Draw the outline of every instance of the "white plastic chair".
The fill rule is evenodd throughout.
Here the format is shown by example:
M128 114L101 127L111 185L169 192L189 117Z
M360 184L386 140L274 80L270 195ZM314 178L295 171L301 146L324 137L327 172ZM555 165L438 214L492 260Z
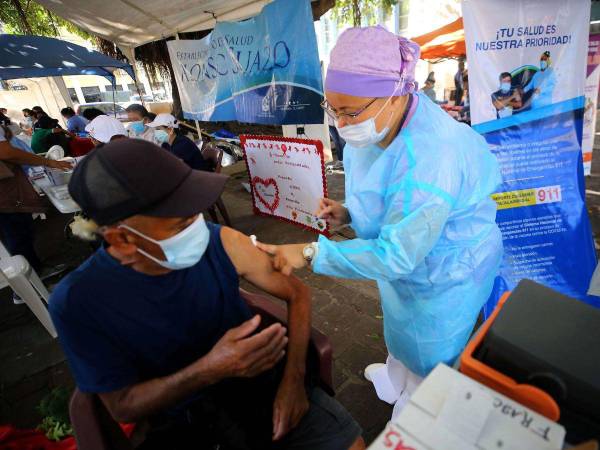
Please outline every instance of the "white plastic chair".
M53 338L57 338L57 332L52 322L46 305L50 296L48 291L35 271L24 257L20 255L11 256L0 241L0 289L9 286L18 296L22 298L27 305Z

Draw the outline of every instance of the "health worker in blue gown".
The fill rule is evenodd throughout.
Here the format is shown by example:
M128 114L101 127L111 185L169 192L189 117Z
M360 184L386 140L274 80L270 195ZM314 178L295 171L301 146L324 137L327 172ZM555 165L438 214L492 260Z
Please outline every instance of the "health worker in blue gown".
M503 253L501 234L495 222L497 206L490 196L498 187L501 181L498 165L485 140L467 125L457 122L422 93L416 93L415 68L420 52L418 45L378 27L348 29L342 34L332 52L326 78L324 109L335 121L340 135L347 143L344 151L345 181L345 204L323 198L316 214L334 226L348 224L356 231L356 239L336 241L320 236L317 242L280 246L257 244L272 256L274 268L285 273L308 266L316 273L342 278L376 280L381 297L385 339L389 354L386 364L370 365L365 372L381 399L395 404L394 417L398 414L420 381L439 363L452 364L460 354L469 338L481 308L490 295Z
M543 107L552 104L553 94L556 84L556 76L554 70L551 66L552 63L549 51L545 51L540 58L540 70L535 73L530 83L524 88L524 92L534 91L531 98L531 108L533 109Z

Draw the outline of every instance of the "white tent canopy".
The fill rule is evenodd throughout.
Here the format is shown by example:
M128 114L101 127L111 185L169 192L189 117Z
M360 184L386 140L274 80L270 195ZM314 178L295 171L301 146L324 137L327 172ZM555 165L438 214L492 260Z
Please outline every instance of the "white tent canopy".
M198 31L214 28L216 21L239 21L255 15L271 0L149 0L140 1L131 0L36 0L57 15L70 21L86 31L115 43L126 53L138 46L183 32Z

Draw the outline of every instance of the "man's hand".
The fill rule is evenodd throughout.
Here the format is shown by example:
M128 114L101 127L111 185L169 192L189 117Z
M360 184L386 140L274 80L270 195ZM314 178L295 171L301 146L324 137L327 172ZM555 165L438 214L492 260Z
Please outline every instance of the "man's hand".
M287 377L285 375L278 389L273 408L273 440L276 441L280 439L297 426L300 421L307 412L309 408L309 402L306 395L303 378L301 377Z
M334 200L328 198L324 198L320 200L318 209L315 214L318 217L327 221L331 226L339 226L347 224L350 222L350 216L348 210L340 203Z
M292 271L295 269L299 269L307 266L309 264L304 257L303 252L304 248L309 244L272 245L257 242L256 246L264 252L272 256L272 265L273 269L287 276L291 275Z
M261 322L258 315L236 328L229 330L203 359L205 364L221 379L232 377L253 377L273 367L285 354L285 348L287 344L286 329L280 324L275 324L255 335L251 336Z

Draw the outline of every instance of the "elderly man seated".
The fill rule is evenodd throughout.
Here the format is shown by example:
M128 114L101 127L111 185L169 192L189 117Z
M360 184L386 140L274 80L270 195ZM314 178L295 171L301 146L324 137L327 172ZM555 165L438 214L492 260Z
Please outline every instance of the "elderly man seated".
M274 272L268 257L253 246L250 239L234 230L205 222L201 213L219 197L227 177L191 169L183 161L147 141L124 138L99 147L77 166L69 186L71 195L94 222L78 226L76 232L98 233L105 244L88 260L59 284L50 301L50 312L80 391L98 394L112 416L123 423L148 418L151 428L143 448L172 449L211 448L216 443L223 449L364 449L360 428L343 407L317 387L306 382L306 359L310 325L310 292L299 280ZM260 316L253 317L239 293L240 276L259 288L289 303L289 332L279 324L260 329Z

